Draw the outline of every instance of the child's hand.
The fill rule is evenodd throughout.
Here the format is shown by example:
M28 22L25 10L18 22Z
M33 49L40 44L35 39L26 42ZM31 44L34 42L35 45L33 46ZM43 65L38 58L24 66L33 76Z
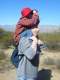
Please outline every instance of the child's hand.
M33 10L33 14L38 15L38 11L37 10Z

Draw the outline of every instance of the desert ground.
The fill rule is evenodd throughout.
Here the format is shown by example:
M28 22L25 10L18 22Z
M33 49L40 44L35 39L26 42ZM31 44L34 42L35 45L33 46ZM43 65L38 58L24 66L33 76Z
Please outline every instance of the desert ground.
M37 80L60 80L60 68L56 67L58 66L54 64L54 63L58 63L56 61L60 59L60 52L55 52L46 50L42 50L42 54L41 52L40 56L39 69L38 70L39 72L38 77L41 77ZM16 70L14 67L13 69L9 69L8 71L8 69L2 72L0 70L0 80L16 80ZM10 58L11 55L13 50L12 49L8 49L4 51L6 55ZM54 62L53 64L50 60L50 64L49 65L47 61L46 63L46 59L48 62L49 59L53 61L54 61ZM59 67L60 67L60 66L59 65Z

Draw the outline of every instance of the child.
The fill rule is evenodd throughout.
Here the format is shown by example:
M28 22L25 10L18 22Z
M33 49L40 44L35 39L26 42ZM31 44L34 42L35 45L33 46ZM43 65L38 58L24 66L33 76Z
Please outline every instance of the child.
M22 16L19 20L16 26L16 29L14 35L14 40L16 44L17 45L18 45L20 37L21 32L22 32L27 28L31 28L37 26L39 23L39 18L38 14L36 10L32 10L29 8L23 8L21 12Z
M40 46L41 42L39 41L38 43L37 35L39 31L38 25L37 27L35 24L35 26L30 29L31 28L27 29L25 29L22 33L21 31L20 38L18 46L18 55L22 55L23 55L22 59L21 56L19 56L19 60L21 58L21 59L18 66L17 71L17 80L35 80L37 76L38 70L39 60L39 56L41 51ZM31 16L31 15L30 14L30 16ZM37 23L36 22L36 24L37 24Z

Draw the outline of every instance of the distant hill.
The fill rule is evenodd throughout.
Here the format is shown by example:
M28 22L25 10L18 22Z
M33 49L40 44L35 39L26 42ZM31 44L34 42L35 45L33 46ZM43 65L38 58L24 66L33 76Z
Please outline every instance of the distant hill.
M11 31L14 32L15 30L15 25L0 25L0 28L2 28L7 31Z
M50 33L55 32L60 32L60 24L59 26L53 25L40 25L40 31L42 32L46 32Z
M39 28L40 28L40 32L49 32L47 33L56 32L60 32L60 25L56 26L57 25L40 25ZM0 25L0 28L2 28L8 31L15 31L15 27L17 26L13 25Z

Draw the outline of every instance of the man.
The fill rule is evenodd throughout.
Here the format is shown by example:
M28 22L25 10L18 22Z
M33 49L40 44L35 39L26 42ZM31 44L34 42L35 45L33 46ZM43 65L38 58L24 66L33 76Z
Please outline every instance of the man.
M39 57L40 51L41 51L39 46L40 44L38 46L38 41L37 37L36 37L39 31L38 26L39 22L39 18L37 14L36 12L35 14L35 10L34 12L30 12L28 16L24 15L26 16L22 16L24 17L20 20L20 24L25 27L22 28L24 28L21 33L20 35L19 33L20 38L18 46L18 55L22 55L23 55L22 59L21 56L19 56L19 60L21 57L21 60L19 62L19 64L17 70L17 80L35 80L37 76L38 70L39 61Z
M39 22L39 18L38 13L36 10L33 10L29 8L23 8L21 12L21 16L22 15L18 22L16 26L16 29L14 35L14 40L16 48L15 49L12 54L11 59L12 63L16 66L14 67L18 67L19 62L18 55L18 45L21 38L21 33L28 29L30 29L38 26ZM29 34L30 36L30 33Z

